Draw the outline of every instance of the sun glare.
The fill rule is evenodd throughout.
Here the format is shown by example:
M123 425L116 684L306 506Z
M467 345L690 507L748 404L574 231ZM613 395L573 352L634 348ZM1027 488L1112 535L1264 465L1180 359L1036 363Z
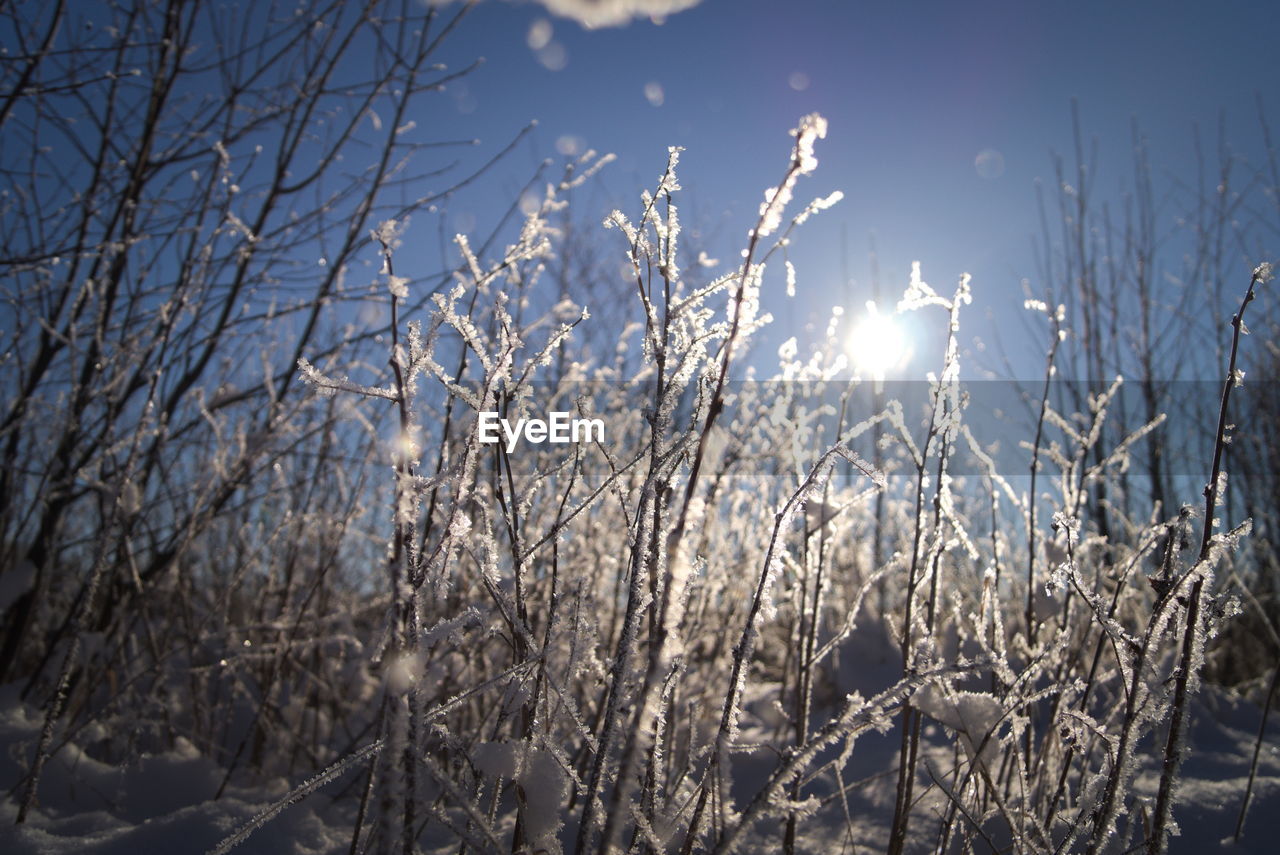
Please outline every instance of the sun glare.
M876 380L883 380L886 373L904 362L908 352L906 336L892 315L881 314L873 301L867 301L867 312L851 332L847 340L847 348L856 370Z

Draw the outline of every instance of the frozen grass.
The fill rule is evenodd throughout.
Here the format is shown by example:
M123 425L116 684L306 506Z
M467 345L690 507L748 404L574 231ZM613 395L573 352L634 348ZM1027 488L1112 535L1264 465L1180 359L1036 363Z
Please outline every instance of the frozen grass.
M1072 306L1031 298L1025 308L1044 336L1044 384L1027 400L1018 472L1009 472L965 395L961 335L973 298L968 276L934 289L916 265L896 308L934 325L941 355L921 401L897 399L850 378L839 310L825 331L785 343L768 372L755 344L770 321L760 294L806 288L786 253L805 221L841 201L829 192L802 207L827 127L820 115L804 116L733 262L721 265L682 247L678 148L632 209L611 213L596 239L613 250L606 276L581 289L568 276L574 193L609 160L589 153L544 187L509 244L458 235L454 271L441 282L401 269L408 211L377 223L372 199L393 183L408 100L435 46L420 32L370 84L399 94L375 168L332 199L363 198L335 231L330 208L290 225L271 219L292 185L219 142L209 156L209 248L178 259L191 273L171 296L143 288L145 264L111 263L142 252L189 209L157 201L151 221L84 253L129 299L92 287L61 333L16 298L6 304L23 324L4 417L0 517L6 528L0 606L9 617L0 651L5 852L720 852L1207 851L1232 838L1246 791L1252 796L1236 852L1273 837L1280 769L1260 708L1202 680L1207 653L1244 602L1254 626L1269 626L1270 597L1238 581L1263 578L1228 472L1231 423L1271 425L1237 385L1244 311L1271 270L1257 268L1228 343L1212 330L1203 347L1219 396L1202 403L1205 493L1178 497L1160 467L1196 442L1166 435L1158 406L1132 420L1123 379L1109 380L1098 312L1128 310L1091 293ZM324 325L346 273L326 272L308 296L277 305L278 262L295 249L291 228L317 243L343 235L334 264L371 250L381 266L358 323ZM604 421L605 438L577 444L482 444L477 413L529 419L555 411ZM33 293L75 299L77 276L30 264L17 272ZM131 224L142 179L106 169L94 180L121 181L120 221ZM1068 279L1087 267L1081 216L1069 230ZM368 141L335 133L321 163L338 176L345 149ZM340 66L339 43L280 25ZM381 37L381 18L352 20L354 38ZM1143 403L1155 403L1150 363L1140 360ZM298 118L334 92L316 81ZM1050 380L1083 363L1090 381Z
M391 302L392 385L375 391L306 365L317 391L390 400L399 429L386 574L390 625L373 659L378 712L373 735L389 746L370 767L351 844L409 851L422 844L588 852L621 847L664 850L805 849L867 834L893 852L990 846L1030 851L1163 849L1185 725L1208 643L1232 608L1212 584L1248 524L1217 534L1191 513L1108 520L1126 535L1106 537L1092 524L1091 488L1114 477L1158 421L1098 451L1119 379L1077 414L1058 412L1045 391L1029 458L1055 489L1030 499L993 468L980 480L950 475L953 462L984 447L966 427L957 339L970 294L967 277L947 296L913 275L898 310L938 311L947 343L922 423L895 403L854 424L841 413L804 410L803 383L846 383L835 340L818 341L804 357L787 348L776 386L731 388L736 355L768 320L757 307L766 267L806 218L835 201L821 198L783 225L784 202L816 163L812 149L826 123L805 118L779 190L768 191L737 268L699 285L680 273L677 150L634 218L615 211L606 224L621 232L641 324L611 358L573 350L589 312L565 299L522 326L555 237L547 222L577 178L549 186L542 208L529 215L519 241L488 266L460 239L463 268L423 323L401 329L396 309L407 297L394 273L394 225L380 230ZM535 416L542 407L603 417L611 433L593 446L533 446L519 453L479 443L474 411ZM863 692L830 691L835 660L872 655L896 664ZM876 777L853 760L878 732L898 742ZM889 478L844 445L877 432ZM841 794L853 783L890 798L855 811ZM1066 333L1061 309L1049 312L1049 368ZM872 538L888 544L882 566L870 564ZM1160 781L1154 809L1142 794L1151 775ZM890 508L882 521L870 515L879 494ZM805 506L840 509L813 521ZM1200 551L1188 552L1193 527L1201 527ZM830 479L835 466L851 466L837 487ZM1208 512L1219 505L1216 487L1205 492Z

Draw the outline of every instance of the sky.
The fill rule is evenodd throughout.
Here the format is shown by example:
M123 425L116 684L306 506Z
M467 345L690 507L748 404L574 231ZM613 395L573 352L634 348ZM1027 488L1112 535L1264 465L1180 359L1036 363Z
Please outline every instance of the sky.
M877 2L706 0L657 20L641 17L621 26L590 28L548 10L580 0L548 0L548 4L485 0L465 20L444 51L452 67L483 55L485 65L450 88L449 135L477 137L478 156L498 150L530 119L539 125L495 174L484 192L460 201L450 212L459 227L490 222L540 158L592 148L618 157L599 177L599 217L614 206L633 209L640 190L656 183L670 145L685 146L680 173L686 217L730 252L753 223L764 189L779 182L791 148L787 132L804 113L819 112L829 121L829 136L817 145L818 170L796 188L798 202L839 189L846 199L802 229L791 255L800 273L799 295L788 301L778 287L764 296L783 338L821 327L834 303L858 310L871 295L873 244L886 304L902 292L913 260L938 291L950 291L960 274L971 273L974 303L965 331L970 337L1003 338L1017 354L1024 285L1038 295L1045 289L1032 245L1041 233L1035 184L1055 205L1054 151L1073 163L1072 103L1075 99L1087 149L1097 140L1094 197L1117 205L1133 185L1133 126L1147 137L1157 187L1193 187L1197 182L1196 132L1213 176L1220 134L1246 163L1242 176L1266 163L1258 108L1280 123L1280 60L1271 46L1280 11L1262 2ZM1172 232L1181 204L1170 197L1161 209L1162 229ZM1275 253L1275 213L1271 231L1249 250Z

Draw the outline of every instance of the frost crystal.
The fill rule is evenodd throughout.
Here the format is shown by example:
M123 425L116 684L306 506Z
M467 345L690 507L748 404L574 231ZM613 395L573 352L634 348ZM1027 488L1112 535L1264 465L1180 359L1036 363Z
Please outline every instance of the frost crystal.
M756 236L763 237L773 233L780 226L782 214L791 199L796 177L810 173L817 167L817 160L813 153L815 139L825 138L828 123L821 115L814 113L802 118L797 128L792 130L792 135L796 137L791 168L781 186L767 189L764 194L765 201L760 205L760 220ZM832 199L831 204L839 199Z
M790 180L782 188L772 187L767 189L764 193L765 200L760 207L761 222L756 234L762 237L769 235L777 229L781 223L781 215L791 197L791 187L794 181Z
M388 219L379 224L371 236L377 241L390 249L396 249L399 245L399 239L408 223L407 219L398 220Z
M825 138L828 125L826 119L816 112L802 117L798 128L793 132L797 138L795 154L795 161L799 164L800 174L810 174L817 167L817 160L813 153L815 139Z
M781 345L778 350L778 355L780 360L785 362L794 359L797 354L798 350L796 338L793 336Z
M960 735L960 741L971 762L987 765L999 755L999 741L994 734L1003 717L1003 711L999 702L990 695L971 692L957 692L949 694L935 684L918 691L913 700L914 705L924 713Z
M1045 592L1051 596L1055 595L1058 591L1065 590L1069 587L1073 572L1072 566L1066 562L1062 562L1057 565L1051 574L1045 585Z
M1079 538L1080 520L1062 511L1056 511L1053 517L1052 524L1054 531L1064 531L1066 535L1069 547L1074 547Z

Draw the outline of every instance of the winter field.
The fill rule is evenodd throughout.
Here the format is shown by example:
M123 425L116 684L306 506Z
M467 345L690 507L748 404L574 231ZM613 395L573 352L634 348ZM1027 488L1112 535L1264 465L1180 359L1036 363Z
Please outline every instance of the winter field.
M1273 852L1280 829L1280 725L1271 711L1280 667L1280 565L1272 544L1280 513L1280 407L1273 271L1280 158L1262 114L1263 163L1220 157L1212 196L1165 196L1140 156L1131 207L1092 208L1087 157L1060 164L1046 219L1043 275L1007 313L1029 332L1004 374L989 372L967 332L987 309L969 275L916 263L865 312L808 286L795 254L810 228L852 201L821 182L823 153L839 132L814 111L762 141L776 168L751 176L751 215L716 247L686 211L680 145L657 151L644 183L599 217L588 201L614 158L587 149L539 163L490 231L428 233L438 209L506 163L496 149L475 173L445 170L419 105L472 69L436 64L471 3L252 7L241 26L204 2L3 8L0 359L0 853L859 853ZM819 323L790 328L775 307L819 301ZM1173 238L1154 227L1181 204ZM1167 254L1180 276L1153 272Z

